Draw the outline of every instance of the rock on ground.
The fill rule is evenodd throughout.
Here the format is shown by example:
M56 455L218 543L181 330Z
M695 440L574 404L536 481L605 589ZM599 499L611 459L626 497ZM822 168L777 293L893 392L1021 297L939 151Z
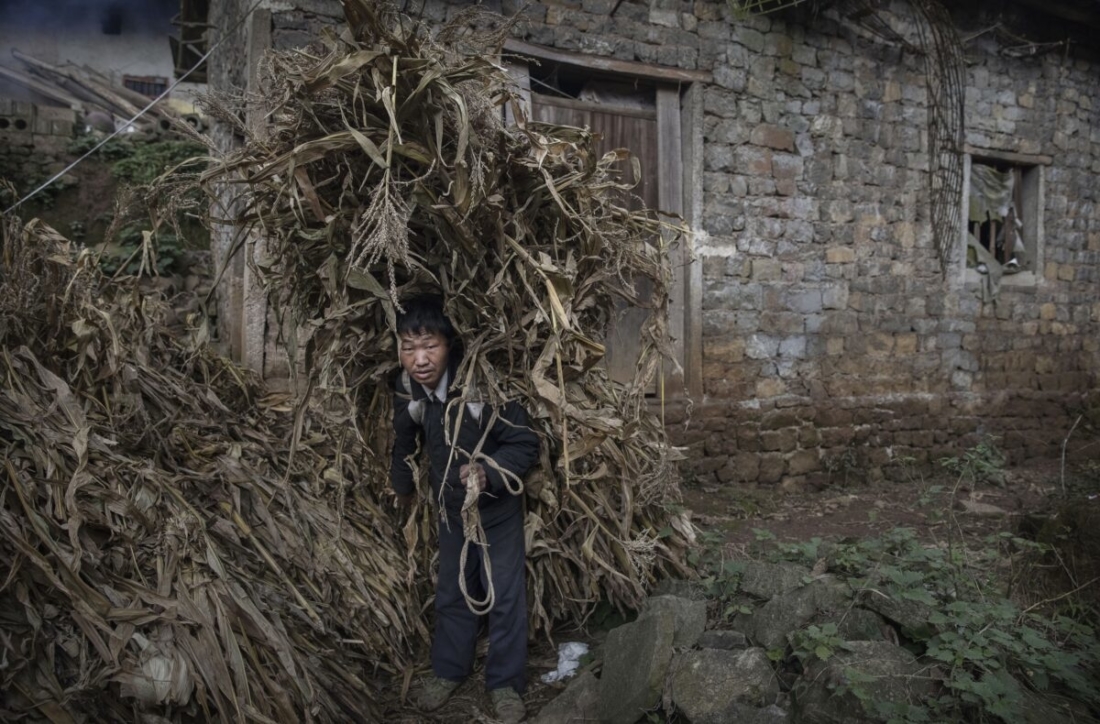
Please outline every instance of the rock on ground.
M566 688L563 692L550 702L534 717L528 721L532 724L577 724L581 722L599 722L599 680L588 670L577 676Z
M858 641L848 643L848 650L839 651L826 661L815 661L807 666L800 687L804 687L797 697L799 721L808 724L851 724L880 721L866 713L859 698L850 690L838 695L838 687L861 687L869 700L887 703L918 703L935 693L938 687L938 670L921 664L911 652L885 641ZM851 671L872 678L866 682L854 682L850 675Z
M649 598L641 615L645 617L659 611L666 611L673 616L675 628L673 646L677 648L690 648L696 645L705 628L707 620L707 605L705 601L692 600L670 595L663 595Z
M740 591L760 599L767 600L802 586L811 575L810 569L791 563L769 563L751 561L744 563L739 586Z
M655 610L649 615L611 631L604 645L604 660L599 686L599 720L608 724L634 724L647 711L655 708L660 701L665 678L672 658L675 620L668 610Z
M755 716L760 708L772 704L779 692L779 685L766 652L758 647L741 651L730 651L711 649L688 651L675 657L672 664L669 695L677 710L683 714L694 724L721 724L725 722L742 721Z
M883 618L874 612L862 608L856 607L843 614L842 618L837 621L839 638L846 641L867 641L888 640L884 633L884 628L889 626Z
M819 611L836 611L845 606L850 593L847 585L832 576L823 576L809 584L776 596L749 615L739 614L734 621L734 627L742 631L757 643L769 649L785 646L789 634L799 629L814 618Z

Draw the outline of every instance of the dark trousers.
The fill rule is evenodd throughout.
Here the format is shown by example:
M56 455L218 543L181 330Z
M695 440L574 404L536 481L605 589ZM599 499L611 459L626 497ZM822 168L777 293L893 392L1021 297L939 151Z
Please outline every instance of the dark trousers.
M495 593L495 605L488 614L489 647L485 669L486 689L510 687L522 694L526 686L527 625L525 571L525 549L522 506L517 498L514 512L484 523ZM472 673L481 619L470 610L459 587L460 556L464 538L461 522L451 518L448 525L442 521L439 528L439 572L435 602L436 618L431 657L433 670L437 677L461 682ZM468 594L476 600L484 601L487 582L482 559L484 550L472 544L468 550L465 574Z

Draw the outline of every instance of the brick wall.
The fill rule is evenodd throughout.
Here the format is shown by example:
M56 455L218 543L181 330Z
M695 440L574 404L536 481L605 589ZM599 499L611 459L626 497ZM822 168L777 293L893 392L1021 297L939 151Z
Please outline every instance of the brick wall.
M803 23L782 15L737 21L724 2L564 0L524 3L502 0L501 12L525 14L515 33L525 41L564 50L712 72L713 80L703 89L702 216L694 243L702 273L703 393L684 427L681 410L671 410L671 431L691 452L689 469L698 479L798 485L823 481L845 466L863 466L892 475L901 459L927 463L996 432L1016 459L1057 451L1085 393L1097 387L1100 331L1100 62L1086 50L1008 58L993 33L966 44L966 143L985 151L1043 156L1043 264L1001 285L997 304L982 303L979 280L967 278L961 260L943 269L929 225L927 84L922 56L870 39L827 12ZM299 0L295 11L275 13L273 25L280 47L304 41L340 14L334 1ZM439 22L461 5L437 0L408 3L408 11ZM902 1L890 6L896 26L904 32L912 9ZM968 8L973 27L989 27L979 11Z
M64 168L67 149L74 136L76 113L71 109L36 105L30 102L0 98L0 178L10 180L20 192L25 192Z

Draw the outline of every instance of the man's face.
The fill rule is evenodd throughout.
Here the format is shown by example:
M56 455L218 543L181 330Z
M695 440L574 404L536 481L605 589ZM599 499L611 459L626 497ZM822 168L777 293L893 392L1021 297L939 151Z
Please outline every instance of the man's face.
M410 333L400 334L399 356L401 364L412 380L434 391L447 368L449 348L446 338L440 333Z

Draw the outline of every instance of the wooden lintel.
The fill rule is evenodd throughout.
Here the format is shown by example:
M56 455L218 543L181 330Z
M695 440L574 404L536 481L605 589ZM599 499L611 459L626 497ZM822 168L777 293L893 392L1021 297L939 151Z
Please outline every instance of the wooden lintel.
M1053 159L1050 155L1034 154L1027 154L976 147L969 144L964 144L963 151L971 156L1022 165L1029 165L1033 166L1044 165L1053 165Z
M505 53L574 66L591 71L627 75L665 83L709 83L714 79L710 72L669 67L616 59L548 48L513 39L505 41L504 49Z
M652 108L634 108L583 101L571 98L567 98L541 94L539 100L540 104L572 109L582 111L612 113L622 116L654 120L658 120L658 112Z

